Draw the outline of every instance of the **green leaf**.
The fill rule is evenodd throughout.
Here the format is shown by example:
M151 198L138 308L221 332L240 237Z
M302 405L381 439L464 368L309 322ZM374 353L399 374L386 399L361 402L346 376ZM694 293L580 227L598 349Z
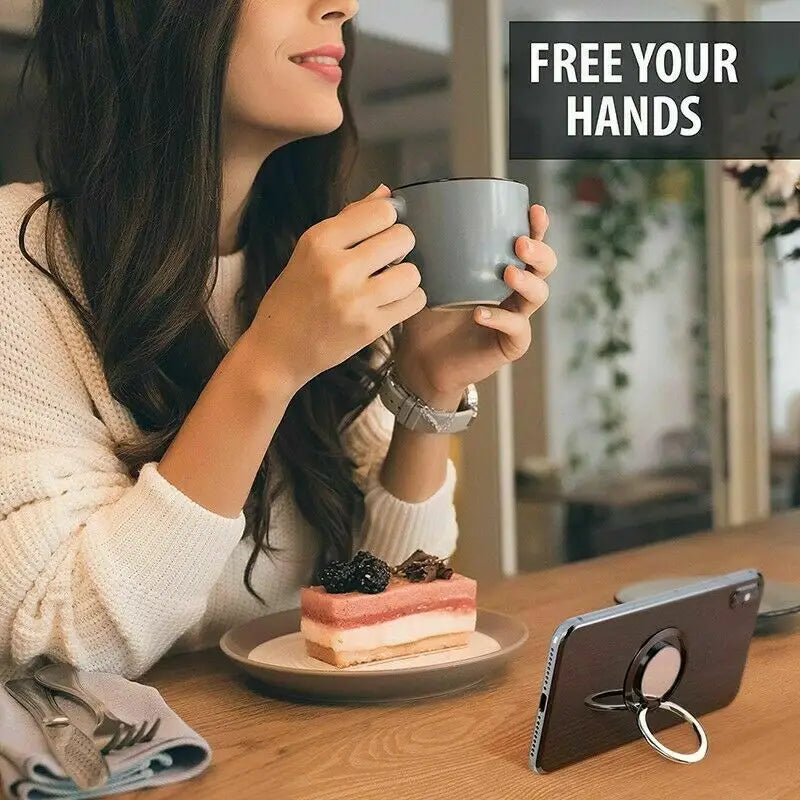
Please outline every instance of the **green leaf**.
M611 457L618 455L630 449L631 445L631 440L627 437L621 437L619 438L608 442L605 448L605 452L606 456Z
M603 359L608 359L631 352L632 348L631 344L627 341L620 338L612 337L602 344L596 351L596 357Z
M576 453L571 453L568 457L568 468L570 472L578 472L583 466L585 462L585 458L581 455Z
M603 295L611 309L615 311L619 309L622 304L623 295L618 282L612 278L608 278L602 282L601 286Z

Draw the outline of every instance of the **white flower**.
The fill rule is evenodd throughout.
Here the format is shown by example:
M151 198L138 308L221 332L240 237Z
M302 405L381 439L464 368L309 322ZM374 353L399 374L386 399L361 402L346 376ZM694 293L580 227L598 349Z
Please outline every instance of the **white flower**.
M793 196L800 182L800 159L793 159L789 160L777 160L769 163L769 173L762 190L766 197L775 197L787 200Z
M730 169L735 169L738 173L742 173L755 166L767 166L770 162L765 159L763 160L730 160L725 162L725 166Z
M782 207L774 212L774 222L777 224L783 224L792 220L800 217L800 208L797 203L793 201L789 201Z

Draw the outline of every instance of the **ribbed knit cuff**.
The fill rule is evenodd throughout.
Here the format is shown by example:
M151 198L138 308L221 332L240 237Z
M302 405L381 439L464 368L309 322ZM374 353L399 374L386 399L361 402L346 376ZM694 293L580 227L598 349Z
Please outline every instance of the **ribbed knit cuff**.
M162 600L173 597L182 604L206 597L244 532L245 518L243 511L233 518L218 514L200 505L168 481L157 469L157 462L147 462L142 467L137 482L112 505L100 509L88 519L84 548L88 563L99 573L100 585L117 586L126 579L140 593L148 588Z
M397 564L401 562L417 549L422 549L430 554L445 558L451 556L455 549L458 531L453 500L456 481L456 468L448 457L444 482L436 492L424 501L414 503L399 499L384 488L377 478L378 469L374 471L370 479L371 488L365 494L364 547L391 564Z

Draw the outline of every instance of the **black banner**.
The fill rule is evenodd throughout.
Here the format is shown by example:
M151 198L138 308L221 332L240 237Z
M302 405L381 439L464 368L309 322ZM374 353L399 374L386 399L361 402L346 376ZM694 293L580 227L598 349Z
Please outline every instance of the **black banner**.
M511 159L542 158L705 158L716 159L800 158L800 22L511 22L510 27L509 108L509 154Z

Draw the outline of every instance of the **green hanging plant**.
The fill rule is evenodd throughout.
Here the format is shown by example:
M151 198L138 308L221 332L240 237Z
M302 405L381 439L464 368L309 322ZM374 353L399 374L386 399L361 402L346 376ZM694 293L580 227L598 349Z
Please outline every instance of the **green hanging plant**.
M577 203L574 220L577 249L587 267L580 289L564 313L580 334L567 364L570 374L592 374L598 387L588 397L590 423L572 431L567 438L567 467L571 473L620 471L621 460L631 447L627 408L631 379L627 366L635 345L631 335L632 300L641 294L657 290L668 270L659 267L642 273L638 257L651 223L666 222L665 200L680 200L690 229L704 236L703 172L689 162L608 160L570 162L561 173L561 179ZM696 383L707 403L707 348L701 338L707 330L698 320L692 327L698 352L702 351L703 364L698 364ZM584 444L587 437L600 438L601 461L591 465ZM666 264L679 256L675 249L665 256ZM701 269L703 286L700 300L705 296L705 269Z

